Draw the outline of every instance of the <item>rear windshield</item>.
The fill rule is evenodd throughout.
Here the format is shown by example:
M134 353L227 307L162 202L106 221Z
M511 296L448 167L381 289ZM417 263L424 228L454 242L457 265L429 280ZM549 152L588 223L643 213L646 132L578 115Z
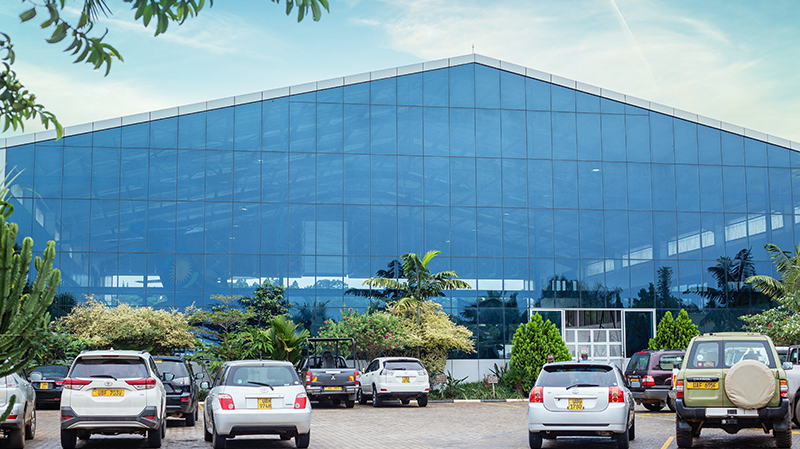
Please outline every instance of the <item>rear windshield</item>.
M425 370L421 363L417 361L410 360L408 361L389 361L385 362L385 368L388 370Z
M649 362L650 357L650 353L635 353L631 359L628 366L627 371L642 370L647 370Z
M290 366L234 366L229 369L226 379L225 385L238 386L276 386L299 385L299 379L295 371Z
M143 378L148 376L148 372L144 360L140 358L123 358L116 357L112 358L102 358L98 359L92 358L82 358L76 361L71 373L72 377L84 378L97 377L106 377L111 376L116 379L123 378Z
M64 366L41 366L36 368L31 372L36 372L41 373L43 378L63 378L67 376L68 371L68 367Z
M612 386L617 386L617 380L611 368L599 367L562 366L543 370L537 379L536 386L549 387L590 386L599 386L603 387Z
M718 367L730 368L736 363L742 360L754 360L765 364L770 368L776 367L770 348L766 341L756 340L747 340L745 341L711 341L701 342L693 346L690 362L688 366L695 368L720 368ZM720 356L720 344L724 345Z
M683 359L685 354L664 354L660 356L658 368L665 371L670 371L675 368L680 368Z
M169 360L155 360L158 370L162 373L172 373L176 378L191 377L186 367L183 362L179 361Z

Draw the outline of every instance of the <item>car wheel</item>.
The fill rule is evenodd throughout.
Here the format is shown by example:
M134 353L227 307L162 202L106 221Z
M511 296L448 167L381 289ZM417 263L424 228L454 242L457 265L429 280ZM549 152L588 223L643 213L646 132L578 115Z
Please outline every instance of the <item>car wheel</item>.
M652 412L657 412L661 410L664 406L664 404L660 403L656 404L650 403L642 403L643 406L648 410Z
M147 431L147 441L148 447L153 448L160 448L162 441L162 429L160 425L158 429L152 429Z
M366 405L367 403L367 399L366 394L365 396L360 388L357 393L357 399L360 405Z
M629 440L631 441L635 439L635 414L633 418L632 417L631 425L628 432L629 436Z
M355 400L345 400L345 404L346 408L353 408L355 404Z
M790 428L789 430L785 431L781 431L773 430L774 435L776 440L776 447L781 448L790 448L792 445L792 432Z
M192 427L195 425L197 417L197 410L195 407L195 410L191 413L187 414L185 418L185 425L188 427Z
M25 427L25 439L30 440L35 437L37 420L36 417L36 409L34 408L31 413L31 418L29 423Z
M309 432L305 434L299 434L295 436L295 444L297 448L308 448L310 443L310 429Z
M408 405L410 403L410 399L401 399L401 403L404 405Z
M629 431L627 428L626 431L622 433L618 434L616 434L616 438L617 444L618 449L627 449L629 448L630 436Z
M215 426L212 422L212 447L215 449L225 449L226 445L226 438L218 434L216 430Z
M676 408L674 400L670 397L668 395L666 402L666 404L669 410L674 413L676 412Z
M372 388L372 405L375 407L379 407L381 406L383 402L382 398L378 395L377 390L375 385L373 383Z
M206 422L205 421L203 425L204 435L204 440L207 442L211 442L212 440L212 436L211 432L209 432Z
M8 431L7 436L8 434L8 447L12 449L20 449L24 448L25 441L22 429L13 429Z
M679 448L692 448L692 440L693 438L691 430L687 431L683 431L677 428L677 422L676 425L676 443Z
M799 391L795 393L795 400L793 418L794 423L799 427L800 427L800 391Z
M162 422L161 432L161 436L162 440L166 437L166 420L167 420L166 416L165 416Z
M60 440L61 438L61 445L63 449L75 449L77 441L77 432L74 430L69 430L61 429Z
M542 438L540 434L535 432L529 432L529 445L531 449L540 449L542 445Z
M426 395L424 396L422 396L417 399L418 405L421 407L426 407L428 403L428 396Z

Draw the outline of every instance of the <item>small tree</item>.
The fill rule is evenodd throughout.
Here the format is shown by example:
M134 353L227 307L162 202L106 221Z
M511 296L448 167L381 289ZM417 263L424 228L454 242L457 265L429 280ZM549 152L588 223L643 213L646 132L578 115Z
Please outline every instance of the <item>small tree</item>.
M513 337L513 343L511 357L509 364L509 373L519 382L526 393L532 388L549 354L554 356L555 361L570 361L571 357L558 328L548 320L544 321L540 313L535 313L527 324L520 324Z
M333 320L327 320L323 327L319 328L319 336L323 338L354 338L357 353L356 357L367 362L388 352L404 348L406 344L405 334L400 317L395 313L377 311L365 314L360 314L350 309L342 312L342 319L337 322Z
M224 361L241 359L242 343L237 333L243 329L252 315L236 307L235 303L239 300L238 296L211 295L211 299L219 301L219 305L212 307L211 311L186 308L190 315L188 319L190 324L195 327L195 331L200 338L209 342L203 344L203 349L199 355L202 358L207 359L210 364L210 370L215 371Z
M658 324L655 338L650 339L648 349L654 350L663 349L686 349L690 340L695 336L699 334L698 328L690 319L686 310L681 309L678 318L673 320L672 313L668 310Z
M282 285L274 284L268 279L255 291L252 297L243 297L239 299L239 303L245 307L245 311L252 315L248 320L248 324L255 326L266 326L274 317L286 314L291 306L284 297L285 289Z

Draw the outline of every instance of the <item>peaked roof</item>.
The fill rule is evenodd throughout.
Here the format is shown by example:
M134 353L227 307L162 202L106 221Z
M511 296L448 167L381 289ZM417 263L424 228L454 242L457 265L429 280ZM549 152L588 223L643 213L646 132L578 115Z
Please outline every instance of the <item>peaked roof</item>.
M64 128L64 137L69 136L216 109L348 85L474 63L479 64L583 92L710 127L791 149L800 151L800 143L767 134L635 97L510 63L476 54L470 54L462 56L432 61L372 72L320 81L198 103L72 126ZM56 137L55 129L40 132L0 139L0 149L52 139Z

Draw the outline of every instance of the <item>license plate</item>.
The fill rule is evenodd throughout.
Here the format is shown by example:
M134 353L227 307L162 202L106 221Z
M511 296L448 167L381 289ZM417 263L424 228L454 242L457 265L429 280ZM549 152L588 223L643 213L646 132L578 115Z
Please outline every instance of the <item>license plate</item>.
M324 391L341 391L342 389L342 387L324 387Z
M631 381L631 387L634 388L639 388L641 385L639 381Z
M569 398L568 409L569 410L583 410L583 402L582 398Z
M49 388L49 383L45 382L41 382L39 388L44 390Z
M718 389L719 387L719 382L688 382L687 387L687 388L692 389Z
M402 383L410 383L410 378L408 377L402 377Z
M258 398L258 409L271 409L272 407L272 399L270 398Z
M124 390L118 389L93 389L92 392L92 396L109 397L120 397L124 396Z

